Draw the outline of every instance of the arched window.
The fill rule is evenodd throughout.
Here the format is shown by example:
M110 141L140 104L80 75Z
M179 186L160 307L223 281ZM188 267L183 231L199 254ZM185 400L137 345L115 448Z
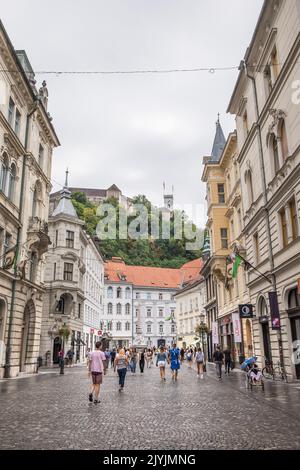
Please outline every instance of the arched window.
M254 202L253 189L252 175L251 170L247 170L245 174L245 181L247 189L248 201L248 206L250 207L253 203Z
M126 299L130 299L130 294L131 292L129 287L126 287L125 292L125 297Z
M108 303L107 308L107 313L110 315L112 315L113 311L113 307L112 303Z
M130 331L130 322L126 322L125 325L125 329L126 331Z
M259 299L258 308L259 316L266 316L268 314L268 310L266 301L264 297L262 297Z
M42 199L42 190L41 183L38 181L36 181L35 187L33 192L32 207L32 217L39 217L39 204Z
M282 157L283 163L288 158L289 154L287 138L286 128L284 119L281 119L278 126L278 133L280 140Z
M128 315L130 314L130 305L128 302L125 306L125 314Z
M4 153L2 157L0 172L0 189L3 193L7 195L6 191L7 189L7 178L9 171L9 161L8 157L6 153Z
M12 163L9 173L8 190L8 197L13 203L14 199L15 186L16 172L16 167L14 163Z
M121 331L122 327L122 326L121 322L117 322L116 326L116 330L119 331Z
M288 309L300 308L300 296L297 291L297 288L295 288L290 291L288 295Z
M275 174L279 171L280 167L279 155L278 146L278 141L274 133L272 133L270 137L269 144L271 151L271 157L273 161L274 172Z
M113 298L113 289L110 285L107 289L107 297L109 298Z
M117 290L117 298L122 298L122 291L121 287L118 287Z
M120 303L118 303L117 306L117 314L121 315L122 311L122 307Z

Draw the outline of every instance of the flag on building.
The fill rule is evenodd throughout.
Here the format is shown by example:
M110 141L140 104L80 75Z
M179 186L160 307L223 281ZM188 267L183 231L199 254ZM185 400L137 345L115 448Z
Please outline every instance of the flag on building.
M236 253L233 254L234 258L233 261L232 274L232 278L236 278L237 276L239 265L241 264L242 258Z

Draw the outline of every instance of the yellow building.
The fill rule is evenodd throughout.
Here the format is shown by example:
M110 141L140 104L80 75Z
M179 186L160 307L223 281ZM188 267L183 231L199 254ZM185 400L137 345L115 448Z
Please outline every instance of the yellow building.
M218 335L210 336L210 348L212 352L216 343L220 344L222 349L230 349L235 362L240 360L243 355L252 355L252 331L250 319L240 321L238 305L248 303L248 297L244 269L239 267L236 279L232 278L232 264L229 260L229 255L237 249L242 255L244 251L244 239L242 233L242 223L243 211L241 203L239 170L237 163L237 141L236 132L230 133L226 142L218 119L215 140L211 157L203 157L204 168L202 179L206 184L207 192L207 229L210 241L210 252L206 258L202 273L206 279L207 293L207 308L208 325L211 331L213 327L213 322L217 322Z

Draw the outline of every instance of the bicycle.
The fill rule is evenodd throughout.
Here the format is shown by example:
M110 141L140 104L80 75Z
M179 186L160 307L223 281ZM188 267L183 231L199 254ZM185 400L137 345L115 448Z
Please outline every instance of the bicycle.
M262 370L262 372L263 376L267 379L278 380L283 380L287 383L287 376L283 367L279 360L276 365L275 367L273 363L273 362L266 359L265 360L265 366Z

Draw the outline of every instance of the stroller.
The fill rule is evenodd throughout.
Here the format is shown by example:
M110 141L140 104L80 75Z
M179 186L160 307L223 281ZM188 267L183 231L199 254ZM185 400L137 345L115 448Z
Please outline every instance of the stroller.
M258 358L254 356L250 358L246 360L245 360L241 367L241 368L246 374L246 388L251 390L252 392L253 388L253 387L258 386L262 387L262 391L264 391L264 384L262 372L259 369L256 363L257 359Z

